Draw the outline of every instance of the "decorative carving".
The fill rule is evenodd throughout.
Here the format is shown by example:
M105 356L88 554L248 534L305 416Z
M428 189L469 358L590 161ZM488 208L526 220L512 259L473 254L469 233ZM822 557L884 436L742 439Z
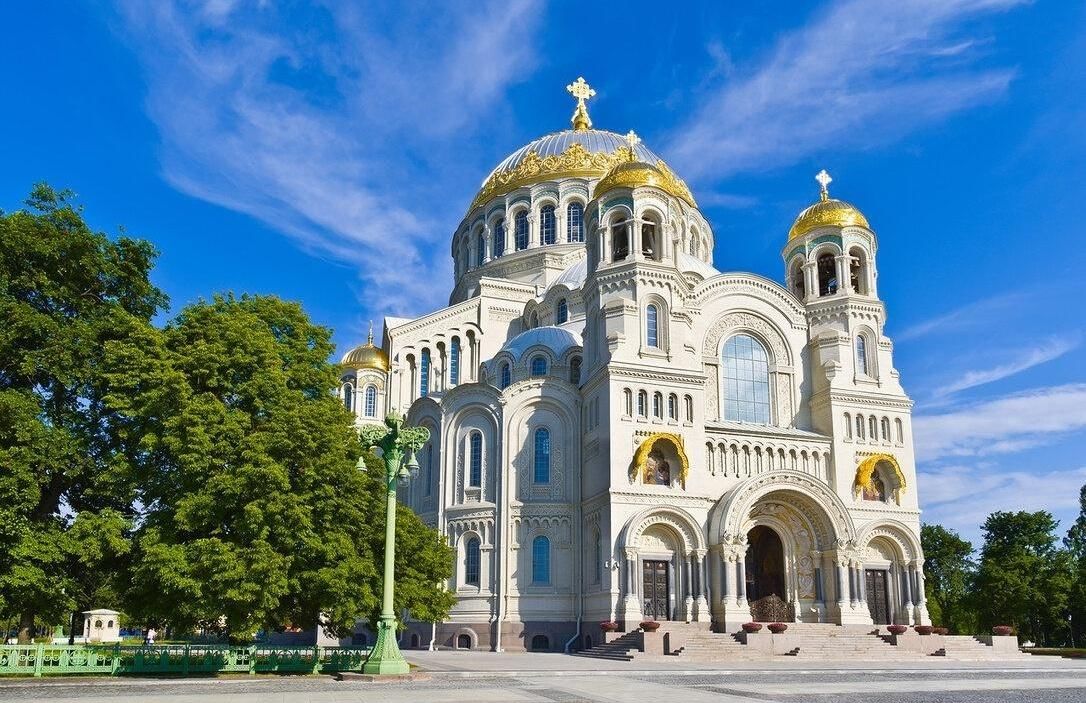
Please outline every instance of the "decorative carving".
M718 352L721 339L733 330L742 329L753 331L769 345L773 355L773 364L778 365L792 365L791 357L784 339L776 327L760 316L746 312L732 312L717 319L704 338L703 353L707 356L715 358Z
M791 605L775 593L754 601L750 605L752 620L764 622L792 622L794 618Z
M661 433L650 434L640 445L634 457L633 464L635 475L641 477L646 483L654 483L654 475L650 472L656 469L655 465L649 466L649 457L657 442L670 443L678 455L680 461L679 472L679 480L685 484L689 473L689 461L684 449L682 437L672 433Z

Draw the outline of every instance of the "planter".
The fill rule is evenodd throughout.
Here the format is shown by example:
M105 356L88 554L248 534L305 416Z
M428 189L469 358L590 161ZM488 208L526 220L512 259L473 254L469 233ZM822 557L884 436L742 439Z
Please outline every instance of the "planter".
M1015 634L1014 628L1008 625L999 625L992 628L993 635L1000 636L1009 636Z
M893 625L889 625L887 628L890 633L896 635L901 635L905 633L908 629L907 625L895 624Z
M782 633L787 630L788 626L787 624L780 622L769 623L768 628L772 633L777 634Z
M763 628L762 624L754 622L743 623L742 627L743 631L749 633L755 633L759 632Z
M647 620L640 623L641 629L646 632L654 632L659 629L660 623L656 621L651 620Z
M949 635L949 628L943 627L935 627L933 631L935 635L940 635L944 636Z
M914 627L916 632L920 635L927 636L932 634L934 630L933 626L927 625L918 625Z
M601 631L606 632L614 632L618 630L618 623L614 621L604 621L600 623L600 627Z

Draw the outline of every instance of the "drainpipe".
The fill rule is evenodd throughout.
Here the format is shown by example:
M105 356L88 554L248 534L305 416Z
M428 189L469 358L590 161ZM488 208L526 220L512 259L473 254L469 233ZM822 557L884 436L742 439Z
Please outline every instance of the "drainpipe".
M431 638L428 647L428 651L432 652L436 650L435 644L436 638L436 622L431 622Z
M576 586L577 609L576 632L564 646L564 653L569 654L574 643L579 640L581 635L583 615L583 552L582 548L583 538L582 506L581 502L582 488L581 478L578 473L573 489L574 493L574 513L571 522L571 531L574 537L572 554L577 555L573 569ZM578 451L576 465L582 465Z

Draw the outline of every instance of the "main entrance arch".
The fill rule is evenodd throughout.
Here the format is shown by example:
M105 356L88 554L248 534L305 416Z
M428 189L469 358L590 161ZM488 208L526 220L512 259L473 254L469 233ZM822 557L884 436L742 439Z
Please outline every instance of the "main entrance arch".
M704 569L706 550L703 530L685 510L670 506L655 506L641 511L629 519L621 534L621 543L626 560L623 582L623 597L620 617L627 623L636 623L645 618L659 620L708 620Z
M765 525L757 525L748 532L745 570L746 574L746 590L752 617L756 621L792 621L792 615L787 605L787 592L785 586L785 559L783 542L775 529Z

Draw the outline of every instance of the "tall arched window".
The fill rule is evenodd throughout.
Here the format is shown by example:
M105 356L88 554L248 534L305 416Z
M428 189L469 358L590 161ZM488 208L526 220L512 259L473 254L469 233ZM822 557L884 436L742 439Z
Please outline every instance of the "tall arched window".
M846 412L844 415L844 419L845 439L851 440L853 436L852 423L852 418L851 414Z
M625 416L632 416L633 412L633 395L631 390L627 388L623 390L624 396L624 400Z
M638 415L642 417L647 417L648 413L648 396L646 390L640 390L638 393L638 399L637 403L638 407Z
M557 240L557 226L554 206L548 205L541 208L541 235L543 244L555 244Z
M345 384L343 387L343 400L345 408L353 412L353 387L349 384Z
M377 389L375 385L370 385L365 389L364 400L364 413L366 417L376 417L377 413Z
M849 266L851 287L856 294L863 295L868 295L867 284L867 259L864 251L859 248L853 248L849 253Z
M572 357L570 364L570 383L574 385L580 385L582 360L580 356Z
M628 224L624 222L612 225L613 261L618 261L625 260L629 254L629 243Z
M472 537L467 540L465 551L465 572L464 582L469 585L479 586L480 582L480 542L478 538Z
M567 208L567 240L570 242L584 242L583 206L578 202L571 202Z
M676 394L670 394L668 398L668 419L678 421L678 398Z
M904 443L903 423L899 418L895 418L894 422L895 430L896 442L900 444Z
M888 417L883 417L880 424L881 430L881 437L884 442L889 442L891 438L890 435L890 421Z
M873 441L878 441L878 425L877 418L873 415L869 417L869 438Z
M469 475L469 484L472 488L481 486L482 466L482 434L478 431L472 431L469 437L470 464Z
M556 308L556 324L560 325L566 323L568 320L568 304L566 299L564 297L558 301Z
M663 394L657 391L653 396L653 416L661 420L663 416Z
M546 484L550 482L550 457L551 455L549 430L545 428L539 428L535 431L534 438L534 446L533 477L534 483L541 484Z
M866 343L866 338L861 334L856 337L855 348L856 346L856 361L858 373L866 376L870 375L867 356Z
M458 385L460 381L460 371L461 345L459 337L453 337L450 346L449 360L450 368L449 372L450 376L450 384L453 386Z
M547 372L547 362L545 357L541 356L536 356L531 359L530 372L532 376L544 376Z
M528 248L529 232L529 225L527 213L522 211L515 216L514 223L514 231L515 249L518 251Z
M824 253L818 257L816 262L819 285L819 296L834 295L838 289L838 281L836 271L836 257L831 253Z
M486 258L485 237L480 233L477 238L476 247L477 245L476 260L476 265L480 267L484 265Z
M503 389L507 388L511 383L511 365L507 362L502 364L500 375L500 388Z
M857 414L855 419L856 421L856 436L858 440L864 440L866 427L863 415Z
M431 356L429 349L423 349L421 356L420 383L419 393L421 397L427 397L429 392L430 384L430 378Z
M492 236L492 258L498 258L504 254L505 242L505 233L504 220L498 220L494 226Z
M657 304L649 304L646 309L646 343L648 347L659 348L658 324L659 312Z
M693 423L694 417L693 397L689 395L684 395L685 417L685 421L688 423Z
M768 360L766 350L759 341L747 334L739 334L730 338L724 346L723 357L725 419L729 421L770 424Z
M804 300L806 296L806 286L804 269L802 260L797 260L792 267L792 271L790 276L792 289L793 294L800 300Z
M538 536L533 540L532 547L532 583L538 585L545 585L550 583L550 543L548 538L544 536Z

